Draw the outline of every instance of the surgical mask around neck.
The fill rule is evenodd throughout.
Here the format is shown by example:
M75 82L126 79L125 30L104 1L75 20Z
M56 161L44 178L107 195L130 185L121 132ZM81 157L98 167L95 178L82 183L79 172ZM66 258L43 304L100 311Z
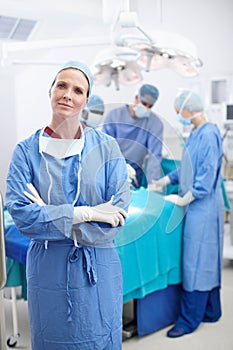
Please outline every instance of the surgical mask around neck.
M96 128L102 124L104 120L104 115L99 114L91 112L88 112L88 115L86 121L86 125L93 128Z
M134 111L136 116L139 118L148 117L150 116L150 109L145 106L144 106L141 102L139 103L135 106L133 108Z
M80 139L59 139L50 137L43 136L43 134L44 130L42 130L39 137L39 151L42 155L42 152L50 155L58 159L63 159L72 156L81 154L81 153L83 149L85 140L84 134L83 131Z

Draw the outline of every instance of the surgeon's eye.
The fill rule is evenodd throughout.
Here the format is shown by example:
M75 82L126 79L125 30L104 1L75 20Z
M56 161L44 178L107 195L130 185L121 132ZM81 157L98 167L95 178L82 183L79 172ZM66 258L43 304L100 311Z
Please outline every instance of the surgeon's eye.
M83 92L80 88L76 88L75 91L77 94L83 94Z
M65 85L64 83L59 83L58 82L57 87L62 89L63 87L64 89Z

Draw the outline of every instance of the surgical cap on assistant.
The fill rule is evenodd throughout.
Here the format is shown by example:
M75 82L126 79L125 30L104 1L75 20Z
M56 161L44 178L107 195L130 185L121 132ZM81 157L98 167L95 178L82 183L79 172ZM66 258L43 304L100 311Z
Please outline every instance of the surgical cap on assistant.
M203 111L204 107L203 101L202 100L199 95L189 90L183 90L176 96L174 104L176 108L183 109L187 110L191 112L196 112Z
M63 70L65 69L72 68L80 70L85 75L87 79L89 84L89 87L88 96L89 94L90 96L93 83L93 79L92 74L90 70L87 65L81 62L77 61L69 61L64 64L60 66L57 72L57 74Z
M159 90L154 86L149 84L143 84L139 90L138 95L140 99L152 105L155 103L158 98L159 94Z
M102 114L103 114L105 109L104 105L104 101L99 96L95 95L91 95L88 100L88 102L86 108L87 109L94 112L98 112Z

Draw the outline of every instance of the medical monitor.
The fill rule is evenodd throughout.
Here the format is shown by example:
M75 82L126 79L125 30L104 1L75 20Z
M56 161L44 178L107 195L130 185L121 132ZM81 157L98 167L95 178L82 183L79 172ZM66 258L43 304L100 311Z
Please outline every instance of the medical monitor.
M232 121L233 123L233 104L231 105L227 105L227 113L226 118L228 121Z
M226 106L226 112L224 124L227 127L231 127L232 129L233 125L233 104L229 104L227 105Z

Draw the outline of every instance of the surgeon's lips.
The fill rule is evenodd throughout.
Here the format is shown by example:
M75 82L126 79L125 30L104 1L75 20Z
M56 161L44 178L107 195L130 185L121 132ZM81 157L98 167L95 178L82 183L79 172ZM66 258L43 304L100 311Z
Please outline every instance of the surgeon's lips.
M70 105L65 103L58 103L59 105L67 108L74 108Z

